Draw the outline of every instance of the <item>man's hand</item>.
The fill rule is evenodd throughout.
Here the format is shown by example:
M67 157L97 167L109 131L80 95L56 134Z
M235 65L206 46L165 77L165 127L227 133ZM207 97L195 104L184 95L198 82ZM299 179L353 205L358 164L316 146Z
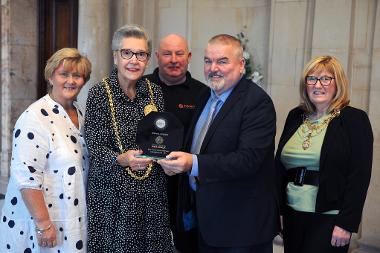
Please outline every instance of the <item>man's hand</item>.
M166 159L162 159L157 161L157 163L161 165L164 170L165 173L170 176L181 173L189 171L192 167L192 154L187 153L183 152L171 152L170 154L166 156Z
M340 247L349 244L351 236L351 233L337 226L335 226L332 234L331 245L335 247Z

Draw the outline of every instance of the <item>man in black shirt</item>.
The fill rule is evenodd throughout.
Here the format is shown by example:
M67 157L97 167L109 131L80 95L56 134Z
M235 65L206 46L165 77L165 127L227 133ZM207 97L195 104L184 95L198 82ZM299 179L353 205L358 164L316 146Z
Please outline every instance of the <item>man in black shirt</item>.
M161 86L164 96L166 111L173 113L183 124L185 129L185 133L187 133L187 129L193 114L195 107L195 101L201 89L205 87L205 85L199 81L191 77L191 73L187 71L191 57L191 53L188 48L186 39L181 36L175 34L171 34L164 37L160 40L159 46L155 54L158 62L158 66L152 74L145 76L151 81Z
M165 110L172 113L183 123L186 136L189 125L196 107L196 101L199 93L207 87L199 81L191 77L190 71L187 71L191 56L191 52L189 51L186 39L179 35L175 34L169 34L161 39L158 48L155 53L158 62L158 66L152 74L146 76L150 81L160 85L163 91L165 106ZM177 176L168 177L168 192L171 226L174 236L174 242L177 249L184 253L191 253L198 252L197 233L195 229L191 229L185 232L180 228L179 230L176 221L178 190Z

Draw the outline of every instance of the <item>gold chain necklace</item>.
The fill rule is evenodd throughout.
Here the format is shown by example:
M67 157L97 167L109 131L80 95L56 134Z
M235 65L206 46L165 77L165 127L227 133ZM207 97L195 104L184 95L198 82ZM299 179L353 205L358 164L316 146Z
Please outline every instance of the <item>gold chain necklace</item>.
M316 136L320 134L324 129L326 129L331 120L340 115L340 111L338 110L331 112L330 115L325 119L324 119L322 123L318 124L312 124L309 118L307 116L301 126L301 130L303 134L307 134L306 135L304 142L303 140L302 147L304 150L308 149L311 145L311 138Z
M111 118L114 132L117 144L119 149L121 153L122 153L126 152L122 145L120 137L120 132L118 124L116 118L115 108L114 105L111 90L109 84L109 78L103 78L102 83L104 87L107 94L109 104L111 113ZM137 180L143 180L149 177L153 168L153 164L149 163L145 172L142 176L140 176L134 173L129 166L125 167L126 172L127 171L128 175ZM144 107L144 114L146 115L150 113L152 111L157 111L157 108L154 103L153 96L153 92L151 86L151 85L148 79L146 79L148 86L150 98L150 103Z

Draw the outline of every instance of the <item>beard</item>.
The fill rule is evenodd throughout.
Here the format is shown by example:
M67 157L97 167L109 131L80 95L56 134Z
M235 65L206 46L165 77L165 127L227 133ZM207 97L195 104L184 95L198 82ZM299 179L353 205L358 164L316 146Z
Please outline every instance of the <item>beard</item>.
M208 74L206 78L206 85L210 88L215 91L219 91L223 89L225 85L225 82L224 75L220 73L218 73L212 72ZM212 79L215 78L216 76L216 79Z

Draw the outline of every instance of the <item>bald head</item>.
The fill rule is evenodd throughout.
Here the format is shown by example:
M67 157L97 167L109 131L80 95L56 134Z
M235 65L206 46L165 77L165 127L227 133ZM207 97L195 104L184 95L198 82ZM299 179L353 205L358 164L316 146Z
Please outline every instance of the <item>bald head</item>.
M188 47L186 39L180 35L176 34L171 34L167 35L162 38L161 39L159 45L159 49L164 49L168 47L169 46L175 46L184 50L188 51Z
M161 80L168 85L174 85L183 83L186 79L186 74L191 57L191 53L188 48L187 42L185 38L179 35L175 34L169 34L161 39L156 54L158 65L159 71L159 75Z

